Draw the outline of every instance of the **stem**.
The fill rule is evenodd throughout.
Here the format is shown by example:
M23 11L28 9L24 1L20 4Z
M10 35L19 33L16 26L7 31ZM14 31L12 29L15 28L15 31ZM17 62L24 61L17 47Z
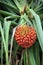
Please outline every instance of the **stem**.
M11 46L10 49L10 53L9 62L11 62L11 57L12 53L13 41L13 34L11 38L11 44L10 42Z
M23 50L21 55L21 59L19 65L22 65L23 59L24 50Z
M11 62L11 57L12 53L13 41L14 36L16 28L16 26L13 30L13 31L11 39L11 44L10 42L11 46L10 49L10 53L9 62Z

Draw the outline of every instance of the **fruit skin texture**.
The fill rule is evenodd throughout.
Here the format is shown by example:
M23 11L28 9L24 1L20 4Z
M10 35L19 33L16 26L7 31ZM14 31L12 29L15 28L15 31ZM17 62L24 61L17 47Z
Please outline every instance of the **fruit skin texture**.
M30 47L35 43L36 39L36 32L34 28L30 26L26 25L21 25L17 27L15 32L14 37L16 41L18 44L19 45L24 48L29 48Z

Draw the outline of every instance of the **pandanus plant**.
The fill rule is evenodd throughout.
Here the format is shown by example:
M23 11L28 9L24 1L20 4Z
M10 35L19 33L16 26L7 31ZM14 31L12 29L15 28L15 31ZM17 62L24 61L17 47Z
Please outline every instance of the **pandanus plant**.
M41 0L0 0L0 48L1 46L0 51L0 57L1 61L0 64L3 65L4 65L3 61L7 61L5 63L5 65L43 65L43 1ZM10 51L9 49L10 47Z

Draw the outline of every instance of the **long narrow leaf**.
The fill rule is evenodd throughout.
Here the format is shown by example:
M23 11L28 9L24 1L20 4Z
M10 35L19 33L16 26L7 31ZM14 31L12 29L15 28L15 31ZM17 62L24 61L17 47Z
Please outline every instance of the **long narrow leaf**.
M0 10L0 14L6 15L9 16L14 16L14 14L13 13L5 12L7 11Z
M43 51L42 53L42 65L43 65Z
M10 7L14 9L15 10L17 10L16 7L9 4L5 2L1 1L0 2L0 3L6 6L6 7Z
M35 58L34 57L33 48L31 48L28 50L29 56L30 65L36 65Z
M8 53L8 49L9 41L8 43L9 37L9 31L11 23L11 21L7 22L8 21L4 21L4 28L5 40L7 49L7 53Z
M38 43L40 42L36 42L34 46L34 55L36 63L36 65L40 65L40 53L39 44Z
M4 35L4 33L0 22L0 30L2 38L2 39L4 46L5 51L6 55L6 65L9 65L8 57L8 53L5 40Z
M28 57L27 49L24 50L23 62L24 60L24 65L28 65L29 62Z
M43 35L41 23L40 17L31 9L30 10L35 19L35 21L33 21L34 26L36 29L38 39L42 50L43 52Z
M4 52L3 47L3 43L1 43L1 65L3 65L3 50Z

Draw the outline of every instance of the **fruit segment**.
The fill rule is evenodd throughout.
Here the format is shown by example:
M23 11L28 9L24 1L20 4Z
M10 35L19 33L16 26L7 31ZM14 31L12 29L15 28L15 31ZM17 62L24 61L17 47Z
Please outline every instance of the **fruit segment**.
M15 32L14 37L15 39L18 44L19 45L24 48L26 48L30 47L35 43L36 39L36 32L34 28L30 26L26 25L21 25L17 27Z

